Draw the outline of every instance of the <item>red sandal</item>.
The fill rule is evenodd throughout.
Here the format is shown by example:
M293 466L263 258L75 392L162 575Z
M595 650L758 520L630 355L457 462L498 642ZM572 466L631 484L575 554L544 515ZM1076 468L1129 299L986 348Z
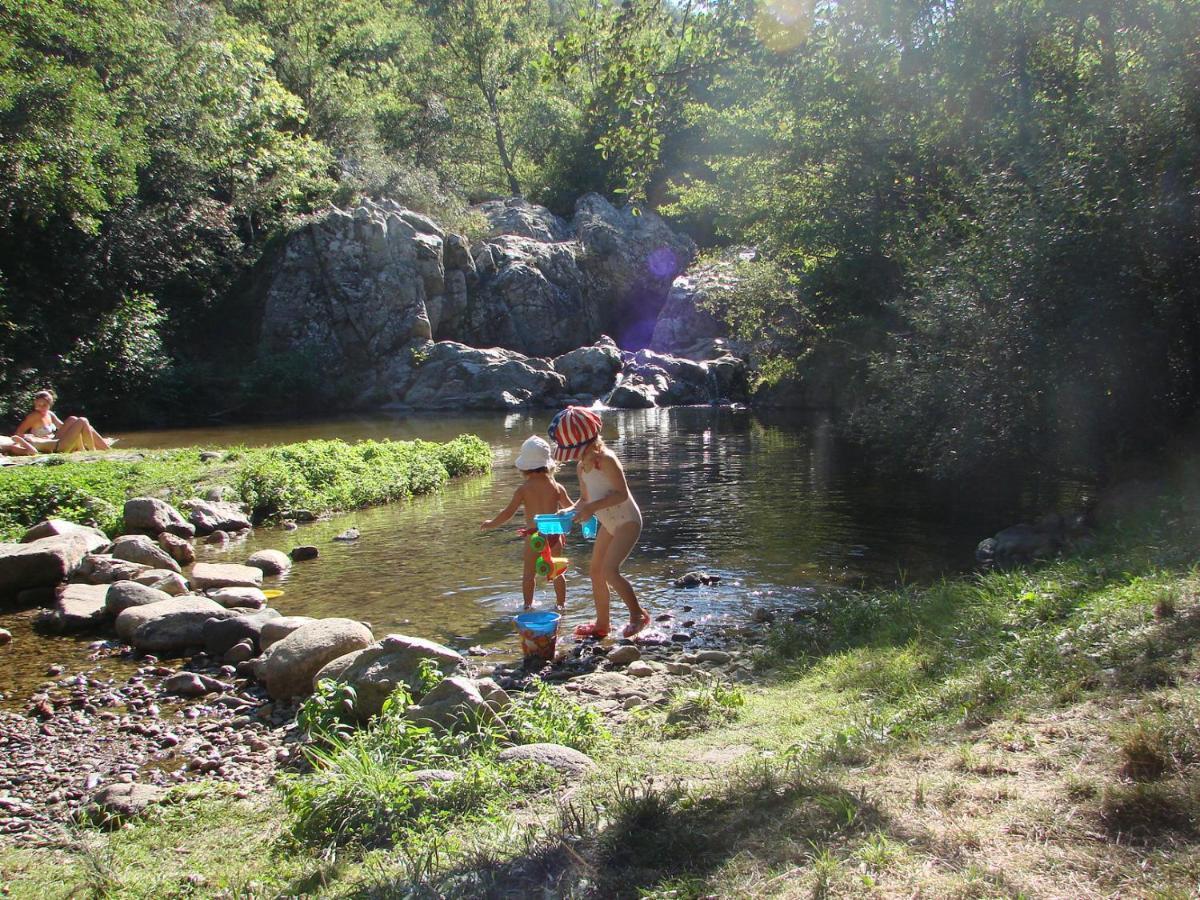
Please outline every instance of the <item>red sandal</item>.
M591 638L602 639L608 636L609 631L600 629L595 622L590 622L576 627L574 633L577 638Z
M624 638L631 638L648 627L651 623L651 618L648 613L643 609L641 618L637 621L632 621L623 629L622 634Z

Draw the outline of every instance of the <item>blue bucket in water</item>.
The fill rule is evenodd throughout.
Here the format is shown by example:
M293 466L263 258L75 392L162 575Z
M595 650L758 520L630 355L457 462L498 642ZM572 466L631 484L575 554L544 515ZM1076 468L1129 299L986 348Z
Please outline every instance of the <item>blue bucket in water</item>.
M561 617L560 613L549 611L537 611L518 614L514 619L521 640L522 654L527 657L536 657L546 660L553 660L555 651L558 629Z
M535 526L539 532L545 535L564 535L570 533L573 522L573 513L538 514L534 516Z

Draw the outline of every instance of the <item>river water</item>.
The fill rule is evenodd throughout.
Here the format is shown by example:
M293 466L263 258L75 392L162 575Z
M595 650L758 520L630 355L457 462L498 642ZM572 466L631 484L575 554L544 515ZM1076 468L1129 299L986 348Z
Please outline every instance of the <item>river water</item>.
M644 511L645 529L624 570L651 613L676 612L670 631L691 620L702 630L744 623L758 606L784 610L833 585L893 583L902 579L920 581L970 570L977 540L1020 520L1076 505L1085 486L1062 478L1010 488L1003 480L958 491L937 491L920 482L881 475L839 444L828 421L764 416L755 412L710 408L605 411L605 439L623 461L632 491ZM477 433L493 447L495 464L492 474L455 481L439 494L336 516L289 531L262 527L222 551L198 544L199 560L241 562L256 549L317 545L318 560L296 564L288 575L264 585L285 591L273 604L285 614L351 617L369 622L378 636L397 629L464 649L476 645L516 653L511 616L520 610L521 541L513 524L486 534L477 525L503 508L521 479L511 462L524 438L546 432L549 414L488 414L364 418L121 434L123 448L262 446L318 438L447 440L461 433ZM576 533L569 542L567 626L587 621L593 613L586 571L591 546ZM672 586L673 579L693 569L721 575L720 585L688 590ZM572 498L579 494L573 463L558 472ZM350 527L359 528L361 539L347 544L332 539ZM538 584L538 606L553 604L550 586Z

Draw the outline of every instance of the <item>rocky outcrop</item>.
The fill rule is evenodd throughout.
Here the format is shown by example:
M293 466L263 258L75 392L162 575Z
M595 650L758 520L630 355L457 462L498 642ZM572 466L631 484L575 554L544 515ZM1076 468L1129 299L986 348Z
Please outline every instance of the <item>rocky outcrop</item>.
M613 339L603 334L600 339L590 346L580 347L557 357L552 362L553 369L565 378L564 392L570 397L597 399L609 393L615 384L622 365L622 354Z
M189 509L189 521L199 535L207 535L216 531L233 532L249 529L252 523L247 515L239 505L230 502L193 499L186 504Z
M756 259L757 251L747 248L732 248L714 259L709 259L680 275L672 284L666 301L655 324L649 347L656 352L698 359L710 359L732 350L723 341L728 329L703 305L718 292L733 289L738 281L736 264Z
M313 220L292 236L268 288L261 347L271 353L308 353L330 378L354 386L363 405L390 402L399 406L496 408L554 403L573 393L599 394L601 390L568 390L566 380L541 357L560 356L612 332L626 345L645 346L673 281L695 255L695 246L652 212L616 208L595 193L579 199L571 224L523 200L491 201L476 209L490 224L485 238L473 245L391 201L365 201L351 212L336 210ZM489 382L498 371L510 381L501 387Z

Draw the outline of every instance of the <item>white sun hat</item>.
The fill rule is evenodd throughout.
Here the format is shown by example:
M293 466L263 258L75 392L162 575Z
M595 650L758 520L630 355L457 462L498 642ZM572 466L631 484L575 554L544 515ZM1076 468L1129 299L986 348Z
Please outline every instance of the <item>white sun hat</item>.
M519 454L516 458L514 464L517 468L523 471L528 471L544 467L549 468L553 466L551 459L551 449L549 443L544 439L535 435L526 439L522 446Z

